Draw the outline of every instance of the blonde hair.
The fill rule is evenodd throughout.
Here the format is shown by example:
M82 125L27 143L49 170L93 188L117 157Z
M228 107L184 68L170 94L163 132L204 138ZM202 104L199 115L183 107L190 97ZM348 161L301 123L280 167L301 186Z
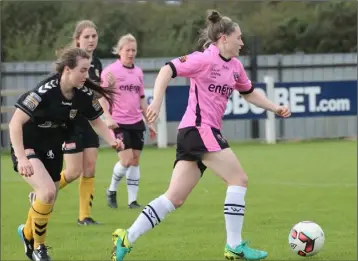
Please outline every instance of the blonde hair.
M112 54L117 55L119 55L120 50L123 48L124 44L128 43L129 42L136 42L136 38L131 34L129 33L120 37L117 43L112 49Z
M77 42L77 41L83 32L86 28L92 28L96 30L97 30L97 28L95 24L90 20L81 20L76 23L76 26L72 36L72 40L67 46L60 48L59 47L56 51L56 55L59 56L65 49L79 47L79 45Z

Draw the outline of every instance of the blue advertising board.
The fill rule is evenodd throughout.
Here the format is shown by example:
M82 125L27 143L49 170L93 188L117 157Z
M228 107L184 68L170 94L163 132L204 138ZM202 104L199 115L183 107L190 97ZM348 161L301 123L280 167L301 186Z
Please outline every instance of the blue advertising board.
M326 81L324 82L279 82L275 83L274 97L277 104L289 106L292 113L292 117L306 117L329 116L340 116L357 115L357 81ZM238 92L234 92L229 99L226 111L223 119L262 119L266 118L266 112L262 109L248 103L242 98ZM167 121L180 121L186 109L188 97L189 86L171 86L167 88L166 97ZM256 83L255 88L264 93L267 91L264 83ZM149 90L146 92L148 101L151 102L151 96Z

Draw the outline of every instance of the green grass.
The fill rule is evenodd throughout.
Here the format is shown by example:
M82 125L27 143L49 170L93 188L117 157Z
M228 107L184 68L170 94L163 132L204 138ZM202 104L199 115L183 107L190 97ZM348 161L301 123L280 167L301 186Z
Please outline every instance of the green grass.
M313 220L322 226L326 235L326 242L323 251L311 259L318 260L356 260L357 179L356 174L357 156L356 151L357 141L327 141L323 142L290 143L275 145L251 144L237 144L232 146L242 163L249 177L249 188L246 198L246 210L243 237L252 241L252 246L267 250L269 254L269 260L298 260L303 258L295 256L288 246L288 234L291 227L296 223L303 220ZM138 240L127 260L223 260L223 250L226 238L223 214L223 205L226 189L223 183L208 170L183 207L172 214L158 227ZM54 248L50 251L54 260L110 260L111 240L111 232L117 228L130 226L141 210L130 210L126 207L127 195L125 183L120 184L119 193L120 207L116 210L107 208L105 200L105 190L109 183L113 165L116 160L116 154L109 150L101 150L98 162L96 178L96 190L93 211L93 217L104 223L100 226L80 227L76 224L78 212L78 183L71 184L61 191L50 222L47 243ZM1 260L24 260L23 247L16 233L17 226L25 221L29 205L27 198L30 187L14 172L8 155L3 155L1 167L1 229L2 243ZM145 204L165 191L167 187L175 154L174 148L162 150L147 148L142 156L141 171L142 175L139 198L140 203Z

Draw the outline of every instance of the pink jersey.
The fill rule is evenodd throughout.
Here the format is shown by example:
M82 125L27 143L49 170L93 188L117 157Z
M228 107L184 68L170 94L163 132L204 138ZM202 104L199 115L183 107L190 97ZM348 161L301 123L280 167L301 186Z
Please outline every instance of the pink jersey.
M142 70L138 66L134 66L130 68L124 66L118 59L117 61L107 66L103 71L101 75L102 87L108 87L107 73L112 73L116 79L115 88L116 92L113 98L113 105L111 109L111 114L114 121L121 124L133 124L138 122L142 120L142 114L140 108L140 101L144 96L144 85L143 74Z
M231 96L234 90L238 90L242 94L247 94L253 92L253 87L249 79L241 62L236 58L226 59L219 54L219 49L213 44L203 52L195 52L191 54L174 59L169 64L173 71L173 78L177 76L190 78L190 86L188 104L186 111L179 125L179 129L194 126L207 126L221 130L222 121L229 97Z

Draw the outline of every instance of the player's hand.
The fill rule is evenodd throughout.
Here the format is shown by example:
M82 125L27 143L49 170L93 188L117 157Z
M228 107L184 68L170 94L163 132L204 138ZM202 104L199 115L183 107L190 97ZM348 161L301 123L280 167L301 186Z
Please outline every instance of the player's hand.
M33 167L32 166L30 162L27 157L23 157L25 158L20 158L18 159L18 163L17 167L19 172L22 176L29 177L33 175L34 173Z
M149 131L149 135L150 139L155 139L157 135L157 132L156 128L153 123L152 123L148 125Z
M155 122L159 116L160 108L160 104L157 104L153 99L153 101L147 108L146 115L147 121L148 119L148 124L151 124Z
M107 75L106 75L109 86L107 87L113 87L115 85L116 81L116 80L114 76L110 71Z
M287 118L291 116L291 113L288 107L282 106L278 106L275 111L276 114L283 118Z
M106 124L109 129L114 129L119 128L118 124L111 118L106 118L105 121Z
M111 143L112 148L116 149L118 151L124 150L125 147L122 141L123 140L117 139L115 139L112 144Z

